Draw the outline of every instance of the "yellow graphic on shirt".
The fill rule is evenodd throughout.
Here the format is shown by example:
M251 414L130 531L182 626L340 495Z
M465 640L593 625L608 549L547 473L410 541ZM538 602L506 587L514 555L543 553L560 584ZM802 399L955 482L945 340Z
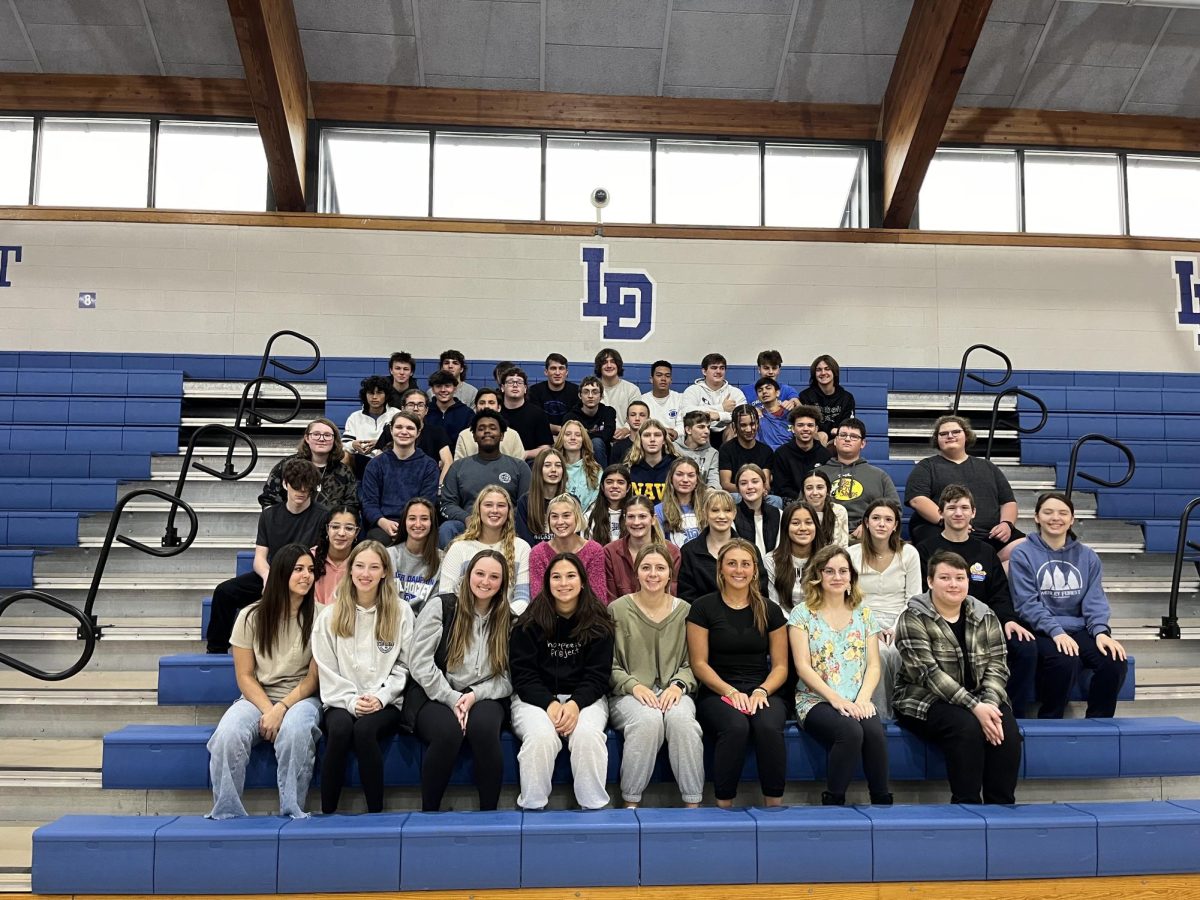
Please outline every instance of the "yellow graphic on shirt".
M856 499L862 495L864 490L863 485L859 482L855 480L851 474L840 475L834 482L832 486L833 490L832 495L834 499L844 502Z

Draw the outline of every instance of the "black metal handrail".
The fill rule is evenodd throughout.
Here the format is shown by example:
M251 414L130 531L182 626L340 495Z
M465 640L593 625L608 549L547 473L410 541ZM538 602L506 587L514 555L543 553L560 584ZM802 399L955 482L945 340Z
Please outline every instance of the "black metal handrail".
M250 382L254 391L254 396L250 406L250 424L257 426L259 418L278 423L277 421L259 411L258 406L261 385L265 383L273 383L284 386L288 383L265 376L268 366L272 365L292 375L303 375L313 371L319 364L321 360L319 347L314 340L298 332L286 329L277 332L269 337L260 361L260 365L256 378ZM274 342L282 336L294 337L308 344L312 349L314 358L308 366L298 369L272 357L271 352ZM246 397L244 393L235 422L235 427L241 428L242 416L245 411ZM298 405L300 395L296 392ZM283 421L290 421L294 415Z
M157 489L143 488L120 497L112 512L109 524L85 602L82 610L51 594L33 589L21 590L0 600L0 615L20 600L34 600L72 617L78 623L77 638L84 642L79 657L72 665L55 672L46 671L0 651L0 663L43 681L62 681L75 675L85 667L95 652L96 644L104 635L93 610L113 543L118 542L152 556L163 558L175 556L187 550L193 543L198 532L198 518L191 506L180 498ZM147 495L166 501L173 510L181 507L189 519L190 532L176 547L154 548L125 535L116 534L124 508L133 500Z
M173 492L176 498L182 498L187 478L192 468L196 469L224 481L235 481L246 477L255 469L259 455L257 445L249 435L236 428L218 423L211 423L202 426L194 431L187 446L180 468L180 472ZM200 462L193 462L197 444L201 437L212 432L223 432L230 436L231 442L244 441L250 451L250 459L248 465L240 472L232 472L219 471ZM175 524L178 507L172 505L161 543L165 548L179 546L180 540ZM231 456L226 461L231 464Z
M1098 433L1090 433L1079 438L1072 447L1065 491L1066 497L1071 498L1076 475L1099 486L1114 488L1122 486L1130 481L1136 472L1136 461L1133 453L1128 446L1120 441ZM1127 471L1124 477L1116 481L1111 481L1097 477L1085 472L1077 472L1079 453L1084 445L1094 441L1103 442L1115 447L1122 452L1126 459L1127 465Z
M969 346L962 356L954 399L951 409L952 414L958 415L965 379L968 377L980 384L989 387L998 387L1006 384L1011 377L1013 372L1011 360L1005 353L996 348L989 345L980 343ZM991 381L982 376L967 372L967 365L970 355L977 350L985 350L997 356L1004 361L1006 371L1004 376L997 381Z
M1189 521L1192 513L1200 504L1200 497L1196 497L1188 503L1181 514L1177 543L1174 558L1171 590L1170 590L1168 614L1162 618L1159 636L1164 639L1181 639L1181 632L1178 619L1178 602L1181 584L1182 567L1188 546L1200 552L1200 543L1187 540Z
M1025 428L1021 426L1018 412L1016 430L1021 434L1033 434L1043 429L1048 421L1048 409L1040 397L1019 387L1014 386L996 395L994 400L985 459L990 462L998 421L1000 404L1005 397L1012 396L1022 396L1036 403L1041 410L1041 419L1035 427Z

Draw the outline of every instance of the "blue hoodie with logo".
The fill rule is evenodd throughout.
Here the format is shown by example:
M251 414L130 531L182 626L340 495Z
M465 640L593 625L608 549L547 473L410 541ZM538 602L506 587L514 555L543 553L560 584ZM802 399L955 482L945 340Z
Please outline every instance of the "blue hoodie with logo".
M1110 607L1102 586L1102 566L1094 550L1071 537L1060 551L1051 549L1036 532L1012 551L1008 576L1013 600L1020 618L1027 622L1034 631L1052 637L1065 633L1086 631L1093 636L1109 632Z

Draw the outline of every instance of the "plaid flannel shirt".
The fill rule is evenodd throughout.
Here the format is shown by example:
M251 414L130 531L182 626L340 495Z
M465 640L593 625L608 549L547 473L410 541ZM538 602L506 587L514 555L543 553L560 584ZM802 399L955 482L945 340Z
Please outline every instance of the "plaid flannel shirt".
M970 709L982 702L998 705L1008 702L1006 686L1009 675L1003 629L995 613L980 601L968 596L962 606L962 615L966 616L966 643L971 665L978 687L972 694L964 685L963 652L950 627L934 609L930 594L926 593L910 599L908 607L896 621L893 641L900 654L902 665L897 677L893 697L894 712L924 720L930 706L940 700Z

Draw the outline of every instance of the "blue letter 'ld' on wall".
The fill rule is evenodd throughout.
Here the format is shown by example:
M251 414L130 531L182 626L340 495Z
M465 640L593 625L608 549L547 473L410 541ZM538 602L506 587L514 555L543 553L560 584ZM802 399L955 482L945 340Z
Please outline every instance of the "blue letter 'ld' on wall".
M0 288L12 286L7 277L7 272L10 252L15 263L20 263L22 259L22 248L19 246L8 246L0 246Z
M1194 329L1197 333L1197 340L1200 345L1200 284L1195 281L1196 260L1192 258L1183 258L1175 257L1172 261L1178 288L1177 320L1179 329Z
M583 245L582 250L582 261L585 271L585 296L582 302L581 315L583 319L598 318L605 320L602 336L604 340L625 341L641 341L647 338L653 331L655 282L644 270L606 271L605 262L607 247Z

